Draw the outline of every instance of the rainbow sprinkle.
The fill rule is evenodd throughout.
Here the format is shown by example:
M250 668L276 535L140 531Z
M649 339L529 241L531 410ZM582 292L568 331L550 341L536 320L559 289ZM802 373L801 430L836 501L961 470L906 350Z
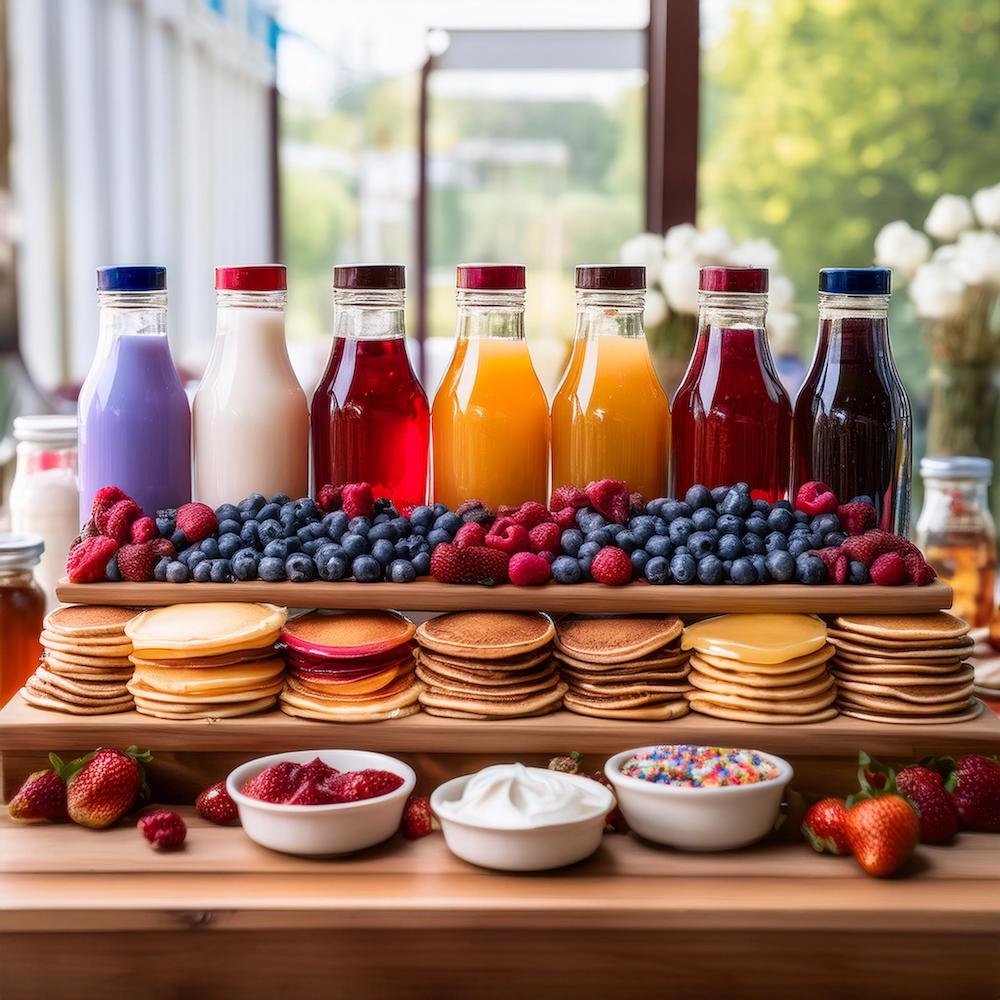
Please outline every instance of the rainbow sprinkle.
M688 787L711 787L750 784L773 779L778 776L778 767L754 751L693 745L664 745L638 753L627 760L621 769L623 775L655 783Z

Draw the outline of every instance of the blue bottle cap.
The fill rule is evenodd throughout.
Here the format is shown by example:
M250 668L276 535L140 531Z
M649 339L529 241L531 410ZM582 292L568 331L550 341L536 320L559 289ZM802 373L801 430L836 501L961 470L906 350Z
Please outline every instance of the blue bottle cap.
M891 269L882 267L870 267L854 268L839 267L821 269L819 273L819 292L833 294L867 296L867 295L889 295L891 291Z
M166 289L166 270L165 266L149 265L128 265L124 266L105 266L97 269L97 291L120 292L144 292L161 291Z

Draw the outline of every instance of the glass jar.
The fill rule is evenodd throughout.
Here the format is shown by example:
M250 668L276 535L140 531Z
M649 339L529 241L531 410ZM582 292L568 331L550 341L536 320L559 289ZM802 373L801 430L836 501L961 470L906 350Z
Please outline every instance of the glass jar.
M988 626L993 614L996 571L996 532L988 501L988 491L994 467L989 459L974 457L947 457L927 456L921 462L920 469L924 484L924 503L916 525L916 541L941 579L952 587L954 592L952 612L976 627Z
M80 530L77 437L76 417L59 415L20 416L14 420L14 436L17 441L17 462L9 499L12 530L17 533L38 535L44 542L45 548L34 575L45 592L48 608L56 606L55 585L63 575L68 548Z
M41 537L30 534L0 533L0 705L6 704L38 666L42 651L39 639L45 610L46 597L34 577L34 571L42 554L44 543Z

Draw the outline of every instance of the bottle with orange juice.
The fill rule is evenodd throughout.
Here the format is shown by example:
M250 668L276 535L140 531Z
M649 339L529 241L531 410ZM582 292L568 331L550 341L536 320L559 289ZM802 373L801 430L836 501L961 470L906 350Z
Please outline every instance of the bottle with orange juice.
M435 397L432 410L433 499L454 509L467 499L478 499L493 507L533 500L546 503L548 491L550 420L546 397L533 367L524 333L525 268L519 265L470 264L457 266L458 317L455 351Z
M576 269L577 309L576 333L571 357L552 404L552 486L568 485L585 486L592 481L606 478L622 480L649 500L666 495L670 433L669 404L651 361L643 324L645 268L641 266L588 265Z

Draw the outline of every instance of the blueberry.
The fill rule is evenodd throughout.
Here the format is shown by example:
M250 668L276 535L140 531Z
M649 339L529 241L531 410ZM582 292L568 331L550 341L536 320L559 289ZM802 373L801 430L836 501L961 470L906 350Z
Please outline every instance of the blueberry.
M588 581L592 579L591 575L592 557L588 556L580 558L577 560L580 571L580 579L583 581Z
M217 558L219 555L219 539L210 536L193 546L210 558Z
M366 539L357 534L351 533L346 533L341 540L341 544L348 559L353 561L354 559L368 551L368 545Z
M215 514L218 522L221 523L226 520L234 520L238 522L242 522L241 511L237 505L229 503L225 503L215 509Z
M231 560L233 574L237 580L252 580L256 579L258 571L259 557L256 551L251 548L242 548L234 554Z
M424 538L428 535L430 529L423 525L413 525L411 529L411 533L416 536Z
M579 529L571 528L563 531L560 538L562 551L568 555L573 557L577 556L580 548L584 541L583 533Z
M314 521L308 526L312 541L313 540L329 540L326 531L326 525L321 521Z
M410 548L407 540L400 540L394 544L393 548L396 558L404 559L408 559L410 555Z
M302 553L292 553L285 562L285 570L288 580L294 583L305 583L313 581L316 577L317 571L312 559Z
M424 539L418 536L410 536L401 542L406 548L407 553L405 557L411 559L419 553L425 553L429 554L431 548L428 542Z
M251 518L242 525L240 533L240 537L243 544L257 550L261 549L264 543L260 539L258 522Z
M758 583L758 577L756 569L751 559L743 557L733 561L730 571L730 577L733 583L741 585L749 585Z
M676 545L684 545L695 529L693 523L689 517L681 516L674 519L670 522L669 535L670 540Z
M687 490L684 500L693 510L712 507L713 503L712 495L708 488L702 485L693 485Z
M781 507L776 507L771 510L767 517L767 525L771 532L780 532L787 535L791 530L794 523L794 519L790 511Z
M649 583L659 585L668 583L671 579L670 566L667 559L662 556L654 556L648 560L644 568L644 576Z
M267 520L280 520L281 510L280 505L273 503L266 503L256 514L256 519L260 522Z
M168 557L164 556L159 559L154 568L154 580L158 582L166 582L167 578L167 569L171 561Z
M743 544L739 537L734 534L725 534L720 537L717 543L717 553L722 560L731 560L739 558L743 553Z
M763 537L767 535L769 530L766 518L756 513L747 518L745 522L745 531L758 535Z
M838 530L827 533L823 539L824 548L829 546L838 547L843 544L847 536L842 532Z
M715 547L715 541L706 531L696 531L691 534L687 540L687 546L692 556L697 560L701 559L712 552Z
M748 532L742 538L743 547L746 554L751 555L763 555L767 552L764 540L759 534Z
M708 585L722 584L724 577L722 562L716 555L708 554L699 560L697 568L697 574L700 583Z
M329 544L327 540L312 539L302 544L302 552L311 557L313 557L323 545L324 543Z
M874 507L874 501L871 496L865 495L853 497L849 502L852 503L866 503Z
M431 506L435 519L448 512L448 508L446 504L440 502L436 502Z
M671 555L673 550L673 545L669 538L661 535L653 535L645 544L644 548L652 557L662 557Z
M241 538L240 534L230 532L225 534L221 535L215 548L217 556L213 556L213 554L205 549L204 544L202 544L202 551L211 557L219 557L223 559L230 559L244 544Z
M242 513L249 512L254 515L265 505L266 499L262 494L255 492L250 494L236 505Z
M788 539L785 534L779 531L772 531L766 536L764 540L766 551L769 552L776 550L787 550L788 546Z
M216 533L220 536L227 533L239 533L242 526L242 520L227 519L218 522Z
M341 537L347 529L348 522L349 520L347 514L342 511L335 511L328 514L324 517L321 523L325 525L327 537L334 541L339 541Z
M293 553L300 552L303 550L303 544L297 536L293 535L284 539L287 546L287 550L289 555Z
M159 535L165 538L170 538L174 533L176 529L176 522L174 518L170 517L162 517L157 513L156 520L156 524Z
M666 498L657 498L648 502L645 509L650 514L654 516L659 516L666 501Z
M810 515L803 511L795 510L793 513L793 517L796 522L808 524L810 520Z
M453 537L464 522L460 516L452 512L446 512L439 516L434 523L434 527L444 531Z
M670 574L678 584L689 584L694 582L697 576L697 563L693 556L686 552L682 554L675 553L670 562L669 567Z
M868 569L862 562L853 560L849 562L847 582L855 585L866 584L870 582L870 574Z
M374 514L372 521L372 526L383 524L387 524L392 518L390 514L383 512Z
M267 557L279 559L283 561L287 560L291 552L289 548L287 539L277 539L268 543L263 550L263 555Z
M416 580L417 575L412 563L408 560L404 559L396 559L389 564L388 571L388 576L392 583L403 584L410 583Z
M593 542L603 547L612 544L615 536L608 527L604 527L588 532L584 540Z
M654 524L654 534L662 536L669 536L669 523L661 517L656 517Z
M840 530L840 524L839 519L836 514L830 513L815 516L810 523L811 529L824 535L832 531L836 531Z
M593 510L587 508L583 508L577 511L576 518L577 525L585 534L603 527L607 524L606 519L599 513Z
M444 543L448 543L452 540L453 536L443 529L433 528L427 536L427 542L433 546Z
M227 558L220 558L211 561L211 579L213 583L225 583L232 582L234 578L231 561Z
M689 518L692 513L691 507L685 502L672 499L666 501L660 511L660 516L669 523L677 518L682 517Z
M790 512L793 510L793 506L789 500L785 499L775 501L772 505L772 509L782 509Z
M825 564L818 556L810 554L802 554L796 558L796 578L799 582L812 585L825 583L827 577L827 572Z
M295 501L295 509L298 516L301 520L312 520L318 518L320 513L314 500L309 497L303 497Z
M729 491L730 487L723 485L714 488L710 491L712 498L714 504L718 505L724 498Z
M697 530L706 531L712 528L716 527L717 518L715 512L711 509L707 507L702 507L694 511L691 518L694 525Z
M395 559L395 552L393 543L386 539L380 539L375 541L371 548L371 555L383 566L387 566Z
M811 531L807 537L810 539L810 548L817 549L824 547L824 535L818 531Z
M298 521L297 511L294 502L290 500L280 506L280 514L279 519L283 521Z
M436 516L430 507L425 505L421 505L414 508L410 516L411 525L418 525L426 528L430 528L434 521Z
M198 564L204 561L208 561L208 557L199 549L193 549L188 553L184 553L185 557L184 561L189 570L193 570Z
M207 583L211 581L212 560L205 559L193 566L192 575L193 581L197 583Z
M105 576L109 582L121 582L123 579L118 563L117 556L112 556L105 568Z
M387 540L394 543L398 537L396 532L389 521L373 525L368 534L369 541L373 543L379 540Z
M282 492L277 492L270 498L270 502L281 506L291 501L291 498L286 494Z
M178 560L174 560L169 563L166 569L165 574L166 581L170 583L186 583L189 578L189 571L187 566Z
M615 545L627 553L630 553L640 546L633 533L629 529L624 529L615 536Z
M648 553L642 549L636 549L631 553L630 558L633 568L633 572L635 576L641 575L646 563L650 557Z
M643 547L654 535L655 529L653 523L642 523L633 526L630 530L638 545Z
M285 532L280 522L274 519L267 519L259 523L258 533L261 545L265 545L273 540L284 537Z
M367 517L361 516L357 516L349 520L347 527L347 531L367 537L371 529L372 525L371 521Z
M407 518L399 516L391 519L388 523L395 533L396 540L405 538L409 536L411 532L411 523Z
M639 527L647 525L653 527L660 518L646 513L640 513L629 518L628 523L628 527L634 530Z
M260 579L266 582L279 582L285 580L285 560L275 557L264 557L260 559L258 566L258 574Z
M796 561L794 556L788 551L781 549L771 549L765 557L765 565L768 573L772 580L779 583L792 581L796 574Z
M582 573L578 560L571 555L558 556L553 562L551 570L554 581L561 584L574 584L580 581Z
M382 577L382 566L376 559L369 555L359 555L351 564L352 575L358 583L370 583L380 581Z
M791 538L788 544L788 550L789 554L796 558L809 551L813 546L807 536L797 536Z
M744 518L748 517L752 510L752 503L748 491L740 490L739 485L730 489L717 507L719 514L730 514Z
M768 583L770 578L766 565L766 557L755 553L750 559L755 569L757 576L758 583Z
M752 503L754 511L758 512L766 518L771 509L771 505L767 500L761 499L754 499Z
M321 579L332 582L338 581L342 579L348 574L349 566L347 559L341 554L334 554L327 557L325 561L317 565L317 572Z
M174 546L175 550L179 552L188 546L188 541L183 531L175 530L170 537L170 540Z
M430 552L420 552L413 557L411 561L414 568L418 576L424 576L430 573Z
M674 551L674 555L689 555L689 550L686 545L676 547Z
M592 558L600 550L601 546L596 543L590 542L585 542L579 546L577 553L577 559Z
M744 520L740 517L730 514L723 514L717 518L715 527L723 534L733 534L741 537L745 531Z
M733 564L733 560L722 560L722 566L723 570L724 580L729 580L730 578L731 569Z
M283 536L287 538L295 537L299 529L299 525L294 516L283 516L280 520Z
M295 536L303 545L310 541L314 540L314 536L312 530L312 525L306 525L301 527L295 532Z

